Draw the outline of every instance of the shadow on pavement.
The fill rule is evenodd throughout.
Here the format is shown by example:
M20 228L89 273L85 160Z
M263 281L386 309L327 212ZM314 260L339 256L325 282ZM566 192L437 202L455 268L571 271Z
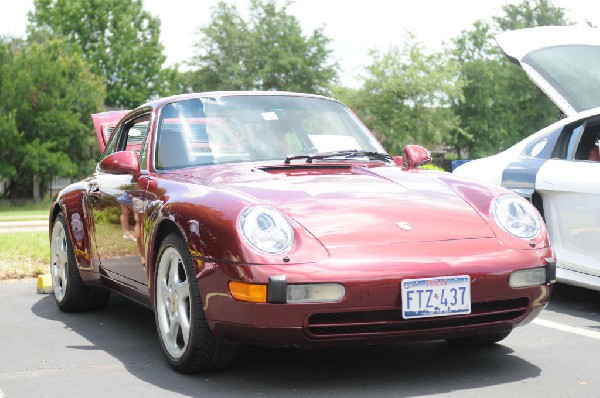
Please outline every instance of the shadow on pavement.
M600 323L600 291L596 291L580 287L557 283L553 292L547 310L570 315L590 321ZM598 329L598 326L589 326L587 327Z
M458 349L441 342L431 342L338 349L307 350L242 347L233 366L227 370L196 375L181 375L171 370L164 359L156 333L153 313L114 293L105 311L71 314L58 311L52 296L45 296L32 306L33 313L39 317L64 323L65 328L79 334L93 345L67 347L77 350L102 350L122 363L130 374L139 379L163 389L191 396L267 394L304 394L308 395L341 394L352 396L379 395L418 395L450 392L524 380L539 376L541 371L538 367L514 355L510 348L500 345L485 349Z

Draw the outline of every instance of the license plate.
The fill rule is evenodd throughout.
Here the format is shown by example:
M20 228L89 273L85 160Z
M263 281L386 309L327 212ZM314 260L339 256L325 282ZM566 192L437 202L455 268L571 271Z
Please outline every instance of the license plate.
M471 314L470 276L466 275L459 276L447 276L431 278L417 279L404 279L401 284L402 308L403 319L445 316L460 314Z

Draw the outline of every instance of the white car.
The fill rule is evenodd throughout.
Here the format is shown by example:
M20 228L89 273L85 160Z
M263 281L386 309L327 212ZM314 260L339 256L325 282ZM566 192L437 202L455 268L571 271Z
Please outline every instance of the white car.
M522 67L528 75L564 113L566 117L523 140L507 150L496 155L463 164L454 170L455 174L481 180L508 188L531 200L545 218L557 259L557 280L566 283L600 291L600 57L600 29L573 27L538 27L499 34L496 39L509 59Z

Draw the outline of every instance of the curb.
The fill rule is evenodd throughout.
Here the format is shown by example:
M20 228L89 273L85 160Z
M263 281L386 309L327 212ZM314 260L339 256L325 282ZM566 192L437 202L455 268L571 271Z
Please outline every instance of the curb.
M37 282L37 293L42 294L49 294L53 292L52 278L50 274L45 274L43 275L38 275ZM1 394L0 398L2 398Z

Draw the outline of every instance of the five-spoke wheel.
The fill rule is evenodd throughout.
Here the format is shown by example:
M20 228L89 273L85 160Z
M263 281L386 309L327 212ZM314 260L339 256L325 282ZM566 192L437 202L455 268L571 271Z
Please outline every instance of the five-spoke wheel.
M170 365L175 369L184 373L190 373L227 367L233 361L236 351L236 346L225 342L215 337L210 330L203 310L201 297L190 252L181 236L173 232L164 239L159 249L155 277L155 299L154 303L156 324L163 351Z
M86 285L82 279L77 266L72 244L67 229L65 219L62 213L59 213L55 219L52 229L50 255L53 290L56 302L59 308L63 311L69 312L85 310L95 310L104 308L108 302L110 295L110 291L100 288Z

